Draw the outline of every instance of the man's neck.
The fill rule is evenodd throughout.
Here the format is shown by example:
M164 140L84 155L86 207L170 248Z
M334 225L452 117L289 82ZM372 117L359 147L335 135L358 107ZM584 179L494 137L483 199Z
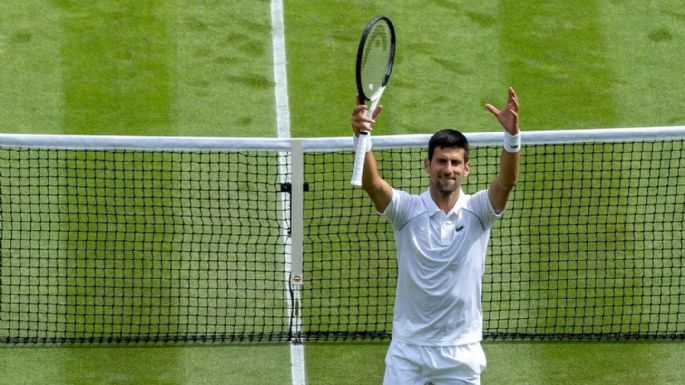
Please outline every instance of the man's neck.
M459 188L453 192L447 193L440 192L433 188L430 188L430 195L437 207L446 213L450 212L456 204L459 198L461 189Z

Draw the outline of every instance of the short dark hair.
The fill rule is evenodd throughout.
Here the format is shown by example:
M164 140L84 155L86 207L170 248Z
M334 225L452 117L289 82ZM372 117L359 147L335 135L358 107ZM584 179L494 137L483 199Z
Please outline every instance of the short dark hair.
M442 129L434 134L429 141L428 150L428 159L431 161L436 147L445 148L464 148L464 161L468 161L469 157L469 144L467 138L459 131L452 129Z

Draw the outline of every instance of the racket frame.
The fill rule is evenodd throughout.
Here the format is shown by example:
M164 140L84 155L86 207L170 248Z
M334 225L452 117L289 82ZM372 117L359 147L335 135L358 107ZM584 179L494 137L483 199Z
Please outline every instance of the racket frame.
M366 117L371 118L377 106L386 87L393 69L396 43L396 39L394 27L390 19L384 16L376 16L367 23L361 38L357 53L356 66L356 71L355 69L357 90L360 97L360 101L364 103L371 102L367 110ZM390 35L390 52L384 75L380 86L373 95L369 96L364 92L365 87L362 83L362 61L365 46L370 33L376 24L382 22L387 23ZM358 140L355 149L355 156L351 184L356 187L360 187L362 184L363 168L366 151L370 137L370 131L362 130L359 134Z

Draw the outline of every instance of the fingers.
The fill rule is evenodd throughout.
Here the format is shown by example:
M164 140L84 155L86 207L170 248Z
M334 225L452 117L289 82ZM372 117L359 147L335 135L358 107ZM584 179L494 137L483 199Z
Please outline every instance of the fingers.
M514 125L514 126L518 126L519 119L519 115L517 111L511 111L512 121L513 119Z
M351 119L351 125L353 129L355 135L358 136L360 131L367 131L369 132L373 130L372 124L376 123L375 122L375 118L382 110L382 106L378 106L375 110L372 116L368 116L368 107L364 103L358 104L354 107ZM356 100L360 101L359 96Z
M498 116L500 113L500 111L495 107L491 104L489 104L489 103L485 105L485 108L493 114L493 115Z
M509 86L509 94L508 103L511 107L513 110L518 111L519 107L519 101L517 96L513 88Z
M354 108L352 114L351 121L351 125L353 129L355 135L358 135L360 131L372 131L373 129L372 125L374 124L377 117L383 110L383 106L379 105L374 109L373 113L369 114L368 108L361 97L357 94L356 101L357 103Z
M496 116L506 113L510 111L518 112L519 108L519 101L517 96L513 88L509 86L508 91L508 99L504 108L501 110L498 109L491 104L486 104L485 106L490 112Z
M375 109L372 115L372 119L374 119L375 120L377 116L381 113L383 109L383 105L378 105Z
M508 99L505 106L501 110L489 103L484 106L499 122L506 131L513 135L519 132L518 124L519 126L519 103L518 98L513 88L509 86L508 93Z
M507 132L512 135L516 135L520 132L519 125L519 116L517 112L513 111L511 113L512 116L511 123L505 126L504 127Z
M512 88L514 87L509 87L508 92L509 90L509 98L512 99L517 99L517 97L514 89Z

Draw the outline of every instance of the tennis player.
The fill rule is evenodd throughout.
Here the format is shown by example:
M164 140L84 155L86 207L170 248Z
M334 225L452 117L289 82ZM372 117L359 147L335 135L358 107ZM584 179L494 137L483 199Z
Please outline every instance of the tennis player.
M520 157L519 104L514 90L509 88L507 104L500 110L489 103L485 106L497 119L504 129L503 142L499 172L487 189L468 196L460 186L469 173L469 147L466 137L458 131L447 129L435 133L428 143L428 155L422 166L429 177L429 189L420 195L413 195L394 189L380 176L371 146L366 149L362 186L368 194L377 210L392 223L397 246L398 274L391 344L386 355L384 385L465 384L480 384L480 376L486 365L486 359L480 344L482 337L482 318L481 295L485 256L491 229L505 209L509 196L517 181ZM350 121L356 138L361 130L370 131L382 107L376 108L372 118L364 117L367 107L358 100Z

